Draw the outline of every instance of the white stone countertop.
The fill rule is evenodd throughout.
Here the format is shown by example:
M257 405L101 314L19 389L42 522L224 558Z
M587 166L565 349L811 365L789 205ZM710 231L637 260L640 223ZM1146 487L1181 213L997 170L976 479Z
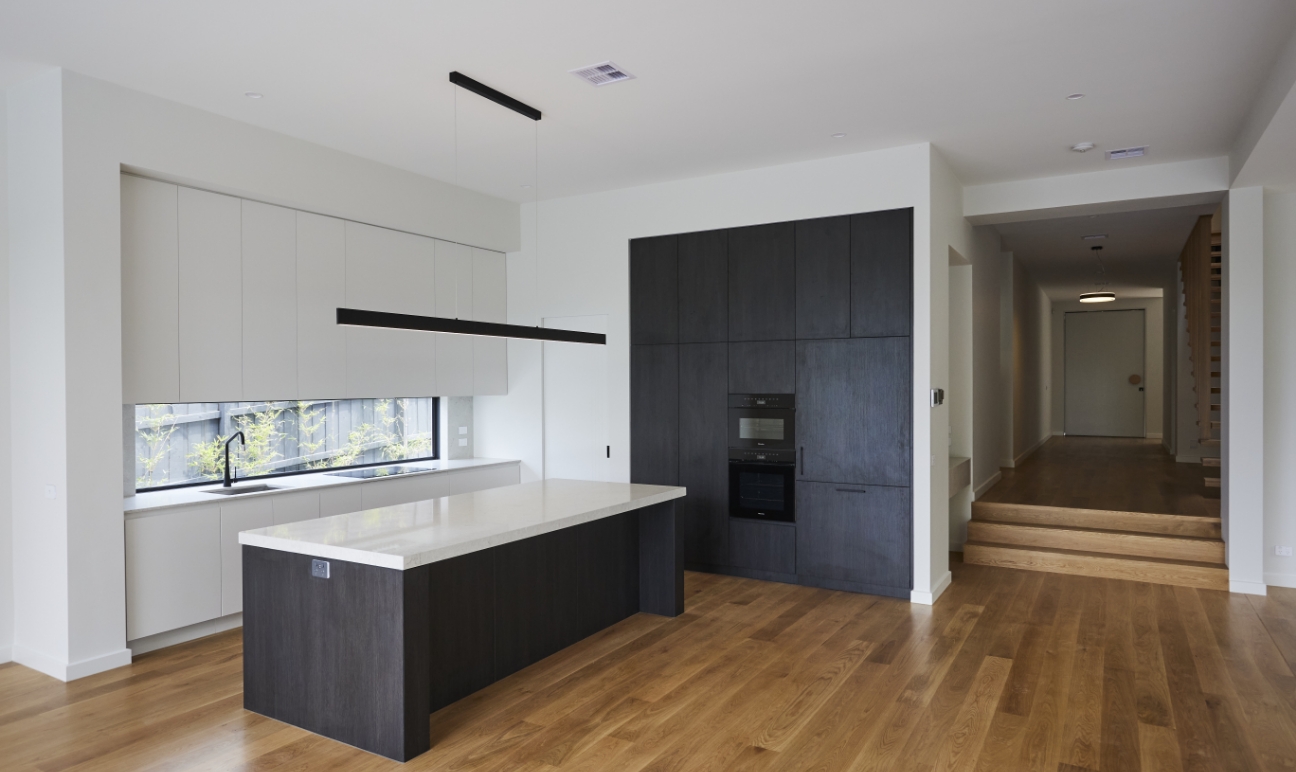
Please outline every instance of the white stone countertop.
M457 460L434 460L392 463L386 466L414 467L425 471L380 478L361 479L334 475L324 472L291 475L266 479L242 480L234 482L235 487L263 483L273 486L274 490L230 496L208 492L221 487L220 483L137 493L135 496L124 498L124 514L170 507L229 502L279 494L306 489L410 478L428 474L444 474L472 468L521 463L514 459L473 458Z
M239 544L401 570L409 569L680 498L687 494L684 487L551 479L429 500L240 532Z

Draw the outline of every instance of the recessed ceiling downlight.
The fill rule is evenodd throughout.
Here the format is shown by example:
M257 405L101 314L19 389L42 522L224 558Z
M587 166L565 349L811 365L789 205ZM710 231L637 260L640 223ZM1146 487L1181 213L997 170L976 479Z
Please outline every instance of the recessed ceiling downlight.
M635 76L627 72L614 63L609 61L572 70L568 72L595 86L601 86L635 78Z
M1080 294L1079 302L1084 303L1100 303L1111 302L1116 299L1115 294L1111 292L1090 292Z
M1096 147L1095 143L1086 141L1075 144L1071 148L1072 151L1080 153L1084 153L1095 148Z
M840 133L835 133L831 135L833 139L834 138L839 138L837 139L843 138L847 135L844 133L838 132Z
M1084 240L1100 240L1108 238L1108 234L1091 234L1089 235L1085 235L1081 238Z
M1084 98L1085 94L1081 93L1072 93L1067 96L1066 99L1072 101L1078 100Z
M244 96L250 99L259 99L263 98L263 94L258 92L250 92L245 92Z

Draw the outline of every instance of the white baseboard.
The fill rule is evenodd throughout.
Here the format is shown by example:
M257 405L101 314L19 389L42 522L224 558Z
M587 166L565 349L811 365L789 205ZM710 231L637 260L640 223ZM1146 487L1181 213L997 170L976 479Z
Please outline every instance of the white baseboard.
M1056 430L1052 432L1052 436L1065 436L1065 432L1060 430Z
M1006 458L1004 459L1000 459L998 466L1002 469L1003 468L1014 468L1015 466L1014 460L1011 458Z
M923 605L933 605L934 603L950 585L952 580L952 576L951 572L947 571L938 581L931 591L911 591L911 603L915 603Z
M5 646L0 648L0 664L5 664L12 661L12 646Z
M1041 438L1029 448L1014 458L1012 466L1017 466L1021 464L1042 446L1046 442L1053 436L1051 434Z
M1145 437L1149 439L1163 439L1163 433L1159 432L1145 432Z
M239 612L219 618L129 641L127 645L134 656L194 640L242 626L243 614Z
M1262 596L1267 595L1267 588L1265 583L1243 581L1230 579L1229 585L1229 592L1234 593L1256 595Z
M12 661L65 682L71 681L130 664L131 660L131 652L126 648L76 662L69 663L16 644L12 648Z
M987 491L1002 479L1002 471L996 471L990 478L974 489L973 494L973 501L977 500Z

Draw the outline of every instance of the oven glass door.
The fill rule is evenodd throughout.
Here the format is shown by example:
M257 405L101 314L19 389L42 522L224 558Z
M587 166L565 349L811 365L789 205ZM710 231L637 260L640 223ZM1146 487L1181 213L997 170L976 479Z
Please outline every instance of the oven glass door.
M786 522L794 522L794 504L795 466L791 464L772 464L731 461L729 469L730 479L730 515L736 517Z
M795 411L787 409L730 408L729 413L729 448L748 449L792 449L794 445L794 421Z

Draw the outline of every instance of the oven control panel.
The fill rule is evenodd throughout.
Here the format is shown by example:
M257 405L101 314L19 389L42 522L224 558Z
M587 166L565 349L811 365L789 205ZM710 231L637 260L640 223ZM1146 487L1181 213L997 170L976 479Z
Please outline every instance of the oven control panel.
M795 395L791 394L729 394L728 399L728 408L790 409L795 409Z
M761 450L729 449L729 461L737 462L783 464L794 464L796 453L792 450Z

